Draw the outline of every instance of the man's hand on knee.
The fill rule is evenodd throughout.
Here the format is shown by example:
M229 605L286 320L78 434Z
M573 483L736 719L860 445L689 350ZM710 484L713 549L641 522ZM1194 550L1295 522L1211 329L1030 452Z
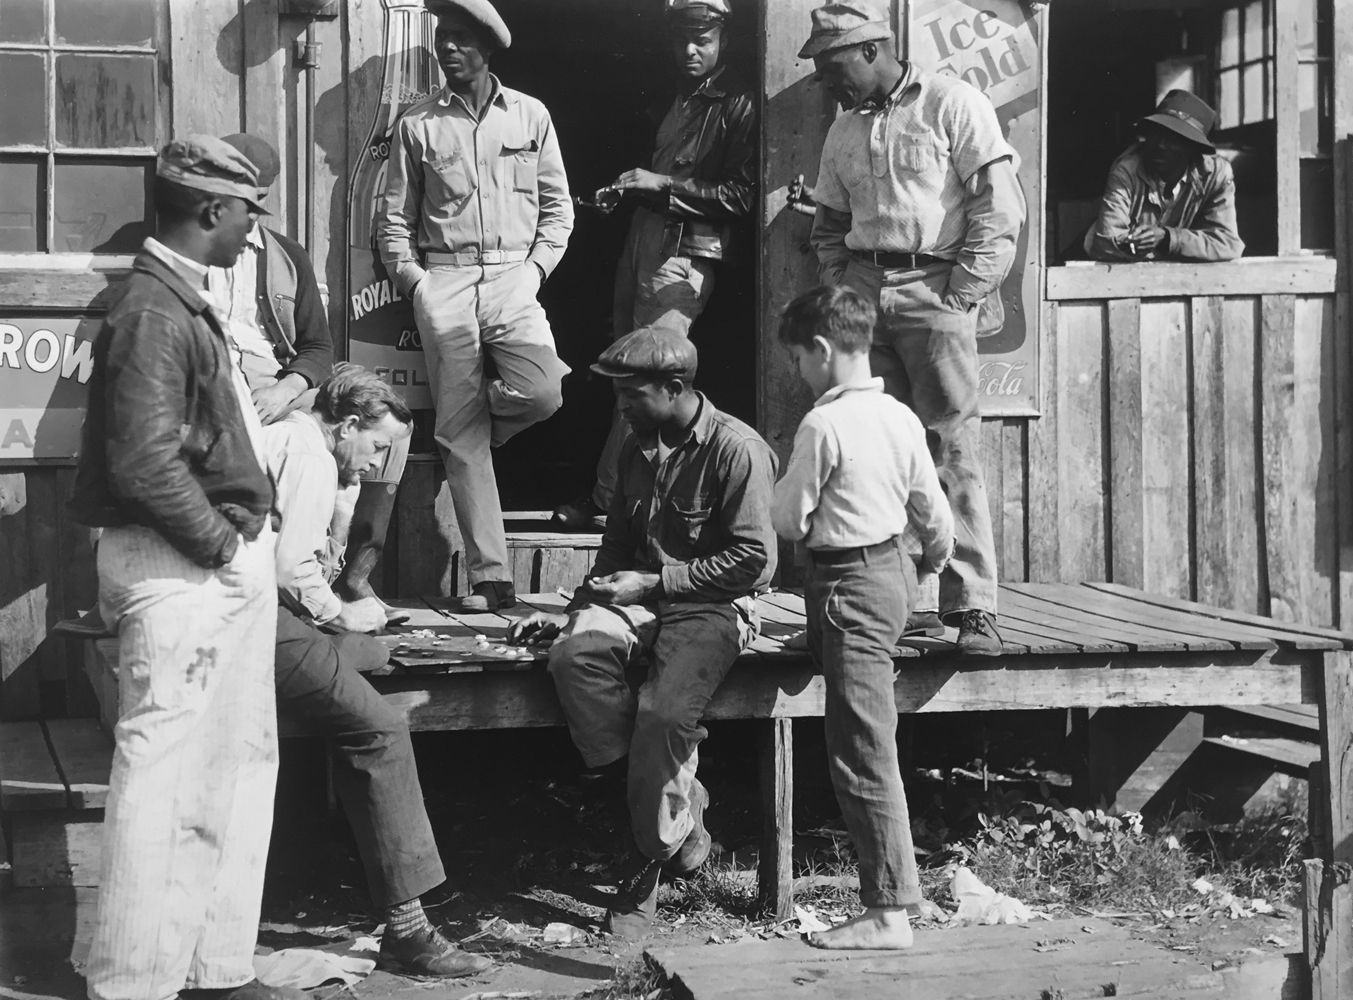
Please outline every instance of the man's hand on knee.
M630 569L605 576L589 579L583 585L587 595L597 603L615 605L635 604L660 596L662 587L661 575L656 573L641 573Z
M508 643L516 645L527 644L542 644L552 641L557 637L568 622L568 616L563 614L552 614L544 612L536 612L528 616L514 621L509 628L507 636Z

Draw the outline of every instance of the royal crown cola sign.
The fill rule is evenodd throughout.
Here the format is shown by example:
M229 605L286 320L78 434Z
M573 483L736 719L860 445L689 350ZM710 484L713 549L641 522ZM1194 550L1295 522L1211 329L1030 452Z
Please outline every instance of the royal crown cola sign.
M347 331L349 359L374 370L400 389L411 408L431 408L432 400L427 384L426 366L411 304L399 294L380 260L375 241L374 218L377 202L383 191L396 121L405 110L440 91L440 79L433 41L436 19L426 11L421 0L381 0L384 16L384 45L381 92L367 139L351 179L349 195L349 232Z

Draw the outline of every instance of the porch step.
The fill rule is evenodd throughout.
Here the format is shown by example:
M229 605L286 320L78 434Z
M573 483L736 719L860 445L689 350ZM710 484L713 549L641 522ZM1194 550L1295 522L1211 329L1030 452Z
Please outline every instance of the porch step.
M0 821L7 839L14 884L20 887L97 887L101 856L102 824L112 762L112 742L94 719L60 719L41 722L0 723Z

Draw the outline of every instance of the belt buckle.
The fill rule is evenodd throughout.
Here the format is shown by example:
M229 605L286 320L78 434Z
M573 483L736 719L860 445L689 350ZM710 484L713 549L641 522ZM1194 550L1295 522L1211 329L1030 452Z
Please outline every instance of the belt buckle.
M501 250L493 250L485 251L481 250L479 254L479 263L485 265L498 265L503 263L503 255Z

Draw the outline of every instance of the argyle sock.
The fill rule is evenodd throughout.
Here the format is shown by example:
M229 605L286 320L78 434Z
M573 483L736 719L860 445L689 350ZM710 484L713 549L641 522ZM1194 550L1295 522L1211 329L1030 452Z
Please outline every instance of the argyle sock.
M422 907L420 899L415 898L406 902L389 907L387 913L385 933L394 938L408 937L431 926Z

